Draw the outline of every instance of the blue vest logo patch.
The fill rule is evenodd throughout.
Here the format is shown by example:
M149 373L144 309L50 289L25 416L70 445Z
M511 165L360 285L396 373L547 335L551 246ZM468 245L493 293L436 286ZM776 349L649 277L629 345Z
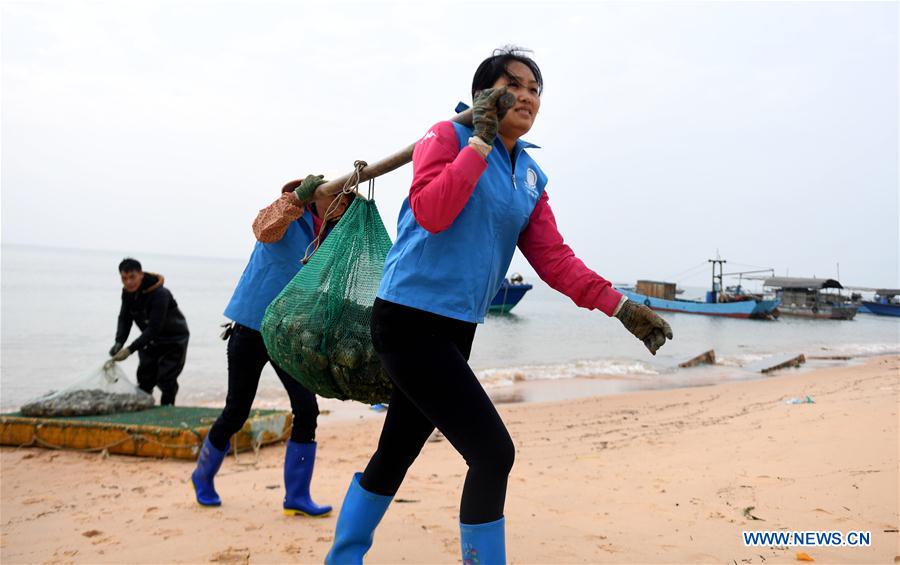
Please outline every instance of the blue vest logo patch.
M532 197L537 198L537 174L535 170L529 167L526 173L526 187L529 193Z

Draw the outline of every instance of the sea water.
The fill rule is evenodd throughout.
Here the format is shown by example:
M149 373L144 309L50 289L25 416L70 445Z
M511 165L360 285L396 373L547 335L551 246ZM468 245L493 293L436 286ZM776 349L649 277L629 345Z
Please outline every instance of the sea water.
M537 382L544 398L561 398L577 394L604 394L634 390L707 384L726 379L759 378L760 374L743 371L741 367L774 355L803 353L811 357L859 357L900 352L900 319L859 314L853 321L810 320L784 317L777 321L758 321L664 313L676 336L654 357L617 322L596 311L586 311L533 277L527 280L535 286L509 315L490 315L477 331L470 363L478 378L499 399L518 382ZM121 292L117 263L126 255L121 252L76 250L4 245L0 257L0 409L5 412L17 409L23 402L49 391L63 388L102 365L114 340ZM227 390L226 343L219 339L220 324L227 322L222 313L244 268L246 260L147 254L136 255L147 272L161 273L188 322L191 333L186 366L179 380L178 403L221 407ZM260 382L257 406L287 406L286 394L268 366ZM677 370L677 363L712 348L719 362L714 369ZM138 356L134 355L121 365L133 380ZM565 383L590 379L590 386L566 387ZM704 289L687 287L687 296L701 296ZM128 342L137 337L139 330L134 326Z

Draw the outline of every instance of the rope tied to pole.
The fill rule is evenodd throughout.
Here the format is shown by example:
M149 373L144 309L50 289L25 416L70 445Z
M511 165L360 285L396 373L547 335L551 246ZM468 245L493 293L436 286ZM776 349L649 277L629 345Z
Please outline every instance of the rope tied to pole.
M304 256L301 260L301 264L306 265L318 249L322 240L329 221L333 218L333 215L338 208L343 197L352 194L359 195L359 185L363 178L363 171L369 164L363 160L356 160L354 163L354 170L348 178L340 191L331 202L322 218L321 226L317 235L305 249ZM374 177L368 179L368 199L371 200L374 196Z

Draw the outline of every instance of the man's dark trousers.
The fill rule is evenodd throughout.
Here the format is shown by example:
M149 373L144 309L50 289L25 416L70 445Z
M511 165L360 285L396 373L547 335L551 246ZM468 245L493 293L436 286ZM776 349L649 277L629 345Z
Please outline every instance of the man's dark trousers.
M157 385L161 391L160 405L174 405L178 387L177 379L183 369L185 364L188 341L187 335L183 340L169 343L154 343L139 351L139 365L137 371L138 387L151 395Z

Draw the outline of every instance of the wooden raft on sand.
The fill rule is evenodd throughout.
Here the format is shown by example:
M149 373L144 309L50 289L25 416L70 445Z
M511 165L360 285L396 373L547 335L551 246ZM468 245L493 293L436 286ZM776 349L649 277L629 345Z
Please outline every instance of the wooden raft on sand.
M67 417L29 417L14 413L0 415L0 445L20 447L33 446L54 449L61 449L163 458L196 459L198 451L212 424L222 410L213 408L161 406L144 411L106 415ZM245 425L232 439L232 451L255 450L264 445L280 441L290 436L292 416L289 412L276 410L253 410Z

